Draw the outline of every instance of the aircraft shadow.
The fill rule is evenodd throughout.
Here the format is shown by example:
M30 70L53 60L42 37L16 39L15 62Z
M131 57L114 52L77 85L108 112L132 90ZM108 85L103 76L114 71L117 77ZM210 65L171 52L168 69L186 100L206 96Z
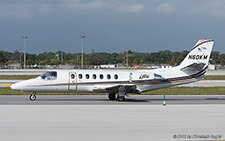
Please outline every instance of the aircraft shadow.
M78 98L77 99L73 98L71 99L55 98L37 98L36 102L37 101L40 101L49 102L47 101L52 102L119 102L116 100L108 100L107 98L105 99L84 99L86 98L82 99ZM133 99L127 98L125 101L121 102L118 103L136 102L140 102L142 103L145 102L150 102L150 99Z
M115 100L110 100L106 98L46 98L40 97L35 101L43 101L48 102L46 101L53 102L107 102L114 103L119 101ZM201 98L195 97L197 98L170 98L166 99L166 101L170 102L178 101L176 102L183 101L201 101L225 101L225 98ZM157 102L161 102L164 100L161 98L145 98L141 99L139 98L137 99L128 97L125 101L118 103L146 103Z

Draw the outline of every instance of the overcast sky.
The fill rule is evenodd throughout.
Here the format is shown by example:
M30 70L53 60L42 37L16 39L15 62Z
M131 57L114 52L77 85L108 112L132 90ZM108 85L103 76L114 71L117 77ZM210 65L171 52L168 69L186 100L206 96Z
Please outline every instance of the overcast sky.
M56 52L60 50L73 53L81 51L81 42L80 35L85 35L84 44L84 52L89 53L93 50L96 52L123 52L129 50L141 52L151 52L160 51L168 49L172 51L177 51L190 50L197 41L202 38L215 39L214 50L225 54L225 0L0 0L0 50L13 52L16 50L23 52L23 42L22 35L27 35L28 39L26 40L27 50L28 53Z

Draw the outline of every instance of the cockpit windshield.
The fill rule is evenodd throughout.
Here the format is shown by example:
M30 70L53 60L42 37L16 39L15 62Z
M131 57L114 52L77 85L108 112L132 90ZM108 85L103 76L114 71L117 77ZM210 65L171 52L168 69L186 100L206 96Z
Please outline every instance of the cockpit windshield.
M55 71L49 71L45 72L45 73L41 75L41 78L45 80L55 80L57 77L57 72Z

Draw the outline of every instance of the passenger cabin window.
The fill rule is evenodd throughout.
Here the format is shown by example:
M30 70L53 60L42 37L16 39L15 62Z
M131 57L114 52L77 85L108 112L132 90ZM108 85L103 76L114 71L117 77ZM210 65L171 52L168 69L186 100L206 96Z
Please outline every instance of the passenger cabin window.
M75 74L71 74L71 79L74 79L75 78Z
M96 74L93 74L92 78L93 76L93 79L95 79L97 78Z
M89 79L89 74L86 74L86 79Z
M79 79L82 79L82 74L80 74L78 75Z
M111 75L109 74L107 74L107 79L111 79Z
M41 75L41 78L45 80L55 80L57 77L57 72L55 71L49 71L45 72L45 73Z
M99 77L101 79L103 79L103 75L101 73Z
M118 79L118 75L116 73L114 76L114 79Z

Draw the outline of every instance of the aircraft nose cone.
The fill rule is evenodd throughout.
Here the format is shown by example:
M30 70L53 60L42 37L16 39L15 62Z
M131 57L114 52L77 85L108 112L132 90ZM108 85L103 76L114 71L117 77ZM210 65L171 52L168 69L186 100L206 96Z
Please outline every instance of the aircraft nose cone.
M18 82L11 85L11 89L13 90L22 91L23 92L25 90L29 89L29 87L26 87L32 82L28 80L26 80L24 81Z
M12 88L14 90L16 86L14 85L16 84L12 84L11 86L11 90Z
M16 90L20 90L17 83L11 85L11 89Z

